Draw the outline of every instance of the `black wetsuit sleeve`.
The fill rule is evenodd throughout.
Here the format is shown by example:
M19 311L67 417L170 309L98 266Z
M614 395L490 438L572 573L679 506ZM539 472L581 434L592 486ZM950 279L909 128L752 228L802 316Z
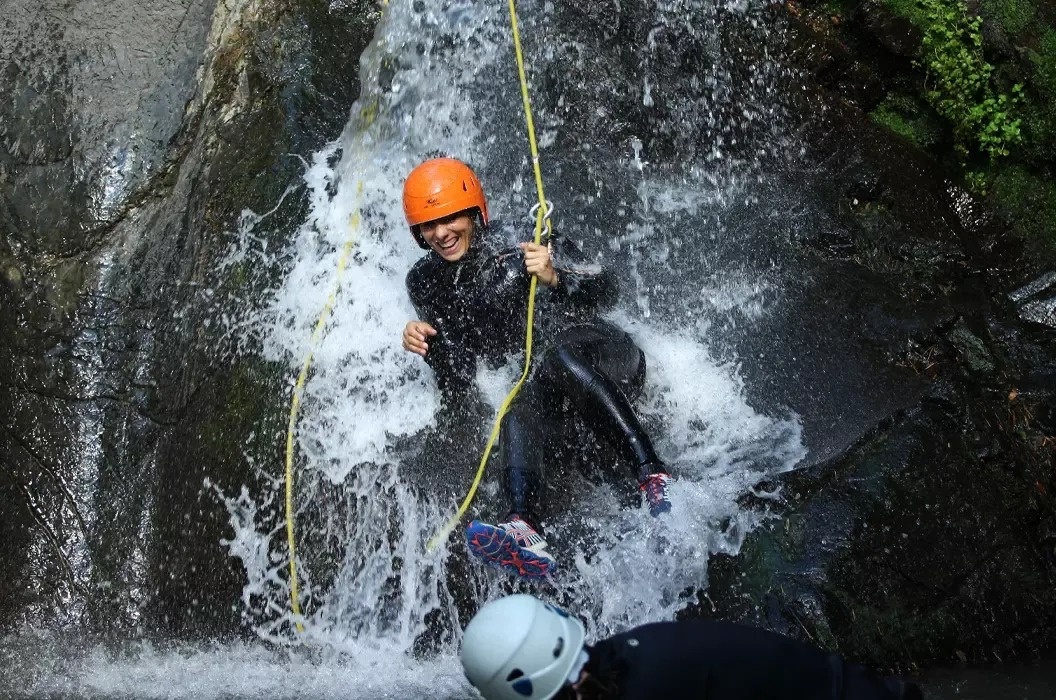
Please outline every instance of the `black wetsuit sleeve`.
M559 276L559 285L551 291L564 296L575 306L589 306L597 308L605 308L614 305L617 299L619 290L615 275L610 270L599 263L588 261L576 244L570 240L562 237L556 237L553 242L552 251L553 265Z
M464 342L455 319L448 318L443 312L430 303L429 284L415 269L407 277L406 284L409 296L420 320L430 323L438 333L429 340L429 349L425 357L425 361L433 371L438 387L447 400L467 393L472 386L476 373L476 360L474 354L459 344Z

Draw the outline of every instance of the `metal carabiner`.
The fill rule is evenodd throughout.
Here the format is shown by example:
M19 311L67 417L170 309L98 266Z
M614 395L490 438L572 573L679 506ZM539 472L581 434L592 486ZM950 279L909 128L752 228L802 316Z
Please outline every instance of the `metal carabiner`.
M551 200L545 200L547 207L543 215L543 221L548 222L552 215L555 207ZM540 207L538 202L529 209L528 218L532 221L536 221L537 213Z

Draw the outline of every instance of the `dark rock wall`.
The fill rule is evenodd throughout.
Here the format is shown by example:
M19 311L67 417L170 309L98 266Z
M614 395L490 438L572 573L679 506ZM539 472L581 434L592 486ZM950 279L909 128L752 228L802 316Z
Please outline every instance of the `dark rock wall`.
M1016 226L961 187L956 169L869 117L868 113L901 70L914 70L908 61L876 65L876 57L913 53L902 25L882 30L890 46L839 40L877 32L876 28L840 27L838 35L828 31L834 20L821 13L804 16L791 4L789 54L802 70L805 100L820 107L810 118L800 112L813 186L828 224L800 232L793 244L821 263L815 274L816 291L837 303L855 285L856 312L847 329L907 376L903 400L856 444L783 483L784 505L756 504L776 515L773 523L753 534L739 558L718 557L698 613L766 624L878 666L908 670L936 663L987 662L1042 655L1054 645L1052 610L1056 609L1056 511L1050 494L1056 482L1053 412L1056 407L1056 329L1023 313L1014 300L1044 293L1054 258L1029 230ZM841 15L842 22L880 21L859 6L856 15Z
M270 210L301 173L299 160L339 134L358 89L357 58L369 40L377 14L373 2L347 4L331 12L326 2L262 2L231 5L189 1L164 3L82 3L54 8L17 2L4 8L0 77L14 100L1 106L0 208L0 338L0 382L12 400L0 403L0 488L3 510L0 556L16 584L0 603L0 623L74 624L116 632L221 633L237 629L241 575L217 543L225 535L226 515L204 483L207 477L230 492L253 480L246 455L277 460L284 384L270 368L233 358L221 341L221 301L251 293L238 276L218 278L218 264L242 209ZM277 238L298 222L304 202L294 193L271 219Z
M8 2L0 22L3 93L12 97L0 106L0 194L0 265L4 270L0 322L6 349L0 356L0 379L10 399L0 406L0 450L5 516L4 558L23 584L3 602L11 610L0 619L40 616L61 619L80 615L82 595L97 581L111 581L134 557L135 547L121 540L142 534L138 516L153 496L139 485L152 476L138 436L151 432L155 424L146 403L150 382L143 371L151 356L153 314L140 297L109 289L103 278L121 276L114 268L138 247L134 210L172 158L168 145L180 129L206 46L212 3L164 3L145 8L137 4L90 2L71 4Z
M868 114L872 120L926 151L947 168L954 179L967 181L989 209L1026 234L1024 243L1039 254L1051 257L1056 241L1056 189L1053 166L1056 149L1056 5L1050 0L831 0L790 0L785 5L792 19L797 61L829 88ZM1005 122L1016 131L998 155L987 154L984 142L989 117L1007 115ZM933 96L942 93L984 119L966 128L940 113ZM969 89L948 89L955 75L967 85L973 74L986 78ZM963 29L971 19L979 19L978 46L970 41ZM934 42L930 50L924 40L930 33Z

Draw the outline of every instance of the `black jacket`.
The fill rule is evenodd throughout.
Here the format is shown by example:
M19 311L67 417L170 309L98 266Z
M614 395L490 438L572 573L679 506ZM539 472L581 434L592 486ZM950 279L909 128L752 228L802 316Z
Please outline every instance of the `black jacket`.
M920 692L915 685L873 675L863 667L845 662L842 658L776 633L748 626L703 620L686 620L648 624L604 640L587 649L590 658L585 670L604 684L618 691L610 697L635 700L920 700Z
M474 379L478 360L492 367L501 366L509 356L523 348L530 276L525 269L523 252L516 246L517 232L493 222L490 226L477 230L469 249L459 261L449 262L431 251L414 265L406 277L408 293L420 319L429 322L437 331L425 359L435 373L438 385L443 392L464 391ZM535 317L533 354L543 352L561 330L579 324L592 322L601 308L614 302L617 290L613 276L598 266L585 266L579 263L580 254L571 243L559 238L554 244L553 261L561 282L556 288L538 287Z

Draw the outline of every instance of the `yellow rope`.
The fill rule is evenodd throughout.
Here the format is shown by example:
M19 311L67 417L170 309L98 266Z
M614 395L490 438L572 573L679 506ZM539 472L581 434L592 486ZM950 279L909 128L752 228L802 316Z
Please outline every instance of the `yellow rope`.
M438 544L446 539L464 516L472 502L483 476L488 459L500 432L501 422L525 381L531 364L535 302L537 279L533 274L530 282L525 337L525 360L522 374L500 406L475 476L464 500L456 513L427 543L427 551L433 551ZM539 205L536 217L534 241L537 245L541 242L543 226L545 221L548 239L552 231L544 191L535 131L520 39L515 1L509 0L509 6L514 46L522 98L525 114Z
M303 632L303 626L300 621L302 615L299 600L294 523L295 515L293 502L294 482L295 429L301 401L316 347L323 334L327 322L333 310L339 292L344 271L352 251L360 225L360 203L364 186L362 179L357 185L355 209L349 220L349 234L338 260L333 287L315 324L310 340L308 353L305 357L293 391L286 443L285 476L285 501L286 529L289 552L290 593L292 611L296 619L295 625L298 632Z

